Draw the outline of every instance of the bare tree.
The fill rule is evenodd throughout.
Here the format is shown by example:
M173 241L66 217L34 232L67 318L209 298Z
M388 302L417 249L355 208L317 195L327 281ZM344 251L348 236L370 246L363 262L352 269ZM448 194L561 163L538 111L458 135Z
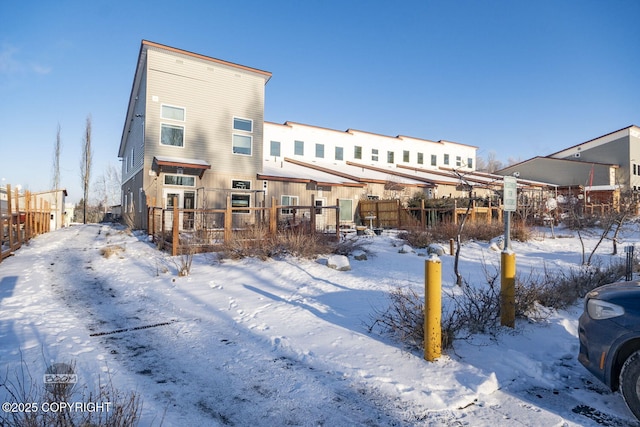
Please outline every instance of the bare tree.
M487 155L486 160L479 156L476 159L476 169L480 171L491 173L503 168L503 165L501 161L497 159L497 155L495 151L490 151Z
M80 165L81 180L82 182L84 203L83 206L83 223L86 224L87 220L87 208L89 192L91 169L92 160L91 139L91 115L88 115L86 121L85 136L84 134L83 140L82 155Z
M459 225L456 237L456 250L454 264L454 272L456 276L456 282L458 286L462 286L463 282L463 278L459 270L459 261L461 246L461 238L464 226L467 220L471 208L473 204L473 186L466 180L464 176L457 171L453 171L461 181L461 187L467 189L468 193L468 204L462 219ZM453 215L457 215L456 210Z
M61 138L61 128L59 123L58 123L55 143L54 148L53 170L52 185L52 190L58 190L60 186L60 179L61 181L60 172L60 157L62 145Z
M108 164L103 174L99 176L94 184L96 188L96 193L103 206L104 212L105 214L109 206L117 204L120 197L121 178L118 169L111 164Z

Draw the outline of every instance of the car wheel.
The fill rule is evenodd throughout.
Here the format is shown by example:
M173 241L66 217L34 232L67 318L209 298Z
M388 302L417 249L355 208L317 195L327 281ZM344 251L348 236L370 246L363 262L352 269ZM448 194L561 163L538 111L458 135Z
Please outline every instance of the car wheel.
M640 419L640 351L636 351L626 360L621 370L619 380L620 390L626 404L636 418Z

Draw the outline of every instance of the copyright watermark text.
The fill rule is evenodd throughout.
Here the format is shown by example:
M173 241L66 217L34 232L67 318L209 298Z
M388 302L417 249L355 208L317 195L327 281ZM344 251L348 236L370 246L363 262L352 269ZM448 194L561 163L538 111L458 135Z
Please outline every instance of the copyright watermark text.
M6 413L31 413L44 412L48 413L71 412L86 412L90 413L99 412L110 412L112 403L110 402L46 402L42 403L32 402L23 403L9 402L2 403L2 411Z

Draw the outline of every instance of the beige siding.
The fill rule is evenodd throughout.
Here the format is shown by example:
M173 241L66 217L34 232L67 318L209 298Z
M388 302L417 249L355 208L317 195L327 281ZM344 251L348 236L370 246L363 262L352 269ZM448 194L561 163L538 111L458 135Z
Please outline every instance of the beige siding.
M265 79L249 73L179 54L163 52L150 47L148 57L147 129L146 140L148 157L152 160L154 155L158 155L202 159L211 163L212 168L208 173L234 173L240 171L244 174L254 174L260 171L262 158L264 87ZM164 104L185 108L185 138L184 147L172 147L160 145L160 123L181 124L178 122L169 121L161 119L161 107ZM252 145L252 156L232 154L233 117L239 117L253 120Z

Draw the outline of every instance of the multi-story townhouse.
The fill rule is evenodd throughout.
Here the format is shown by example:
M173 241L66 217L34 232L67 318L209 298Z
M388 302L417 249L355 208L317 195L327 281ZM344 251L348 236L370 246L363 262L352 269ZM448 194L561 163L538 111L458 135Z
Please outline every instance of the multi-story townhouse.
M229 194L235 207L250 206L256 203L257 174L262 170L263 146L264 88L272 74L268 72L147 41L142 41L118 155L122 160L122 214L136 227L146 227L147 204L172 208L175 199L179 208L192 208L206 206L223 205Z

